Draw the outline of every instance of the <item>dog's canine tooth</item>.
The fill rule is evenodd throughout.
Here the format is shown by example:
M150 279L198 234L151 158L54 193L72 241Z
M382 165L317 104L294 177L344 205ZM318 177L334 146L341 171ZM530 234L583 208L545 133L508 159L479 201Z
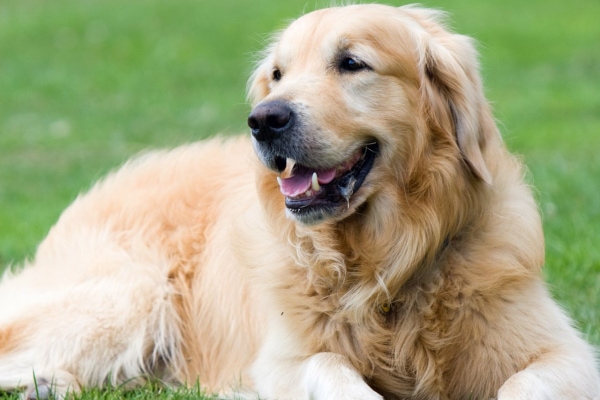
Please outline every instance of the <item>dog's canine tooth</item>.
M312 177L312 190L316 192L320 190L320 185L319 185L317 172L313 172Z
M290 158L286 158L286 165L285 169L281 172L280 176L284 178L288 178L292 176L294 165L295 167L296 162L295 160Z
M277 182L280 188L281 188L282 184L282 180L280 176L278 176L276 177L277 181Z

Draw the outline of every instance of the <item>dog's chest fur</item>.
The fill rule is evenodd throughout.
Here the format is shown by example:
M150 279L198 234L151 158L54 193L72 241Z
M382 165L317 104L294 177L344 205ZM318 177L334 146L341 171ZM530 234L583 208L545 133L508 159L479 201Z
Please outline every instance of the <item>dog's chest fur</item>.
M431 274L425 283L407 285L393 300L392 304L373 304L357 309L342 309L343 296L351 289L351 284L325 294L313 272L302 268L296 268L294 282L312 282L303 287L296 285L282 289L290 307L285 312L287 318L310 342L311 349L316 352L331 352L345 355L364 376L371 385L388 399L437 399L462 398L462 388L451 388L449 383L453 378L458 359L465 356L472 333L464 331L464 327L473 325L465 322L465 318L471 318L471 305L462 290L465 284L460 277L439 270ZM487 383L485 387L474 389L479 393L486 392L496 385Z

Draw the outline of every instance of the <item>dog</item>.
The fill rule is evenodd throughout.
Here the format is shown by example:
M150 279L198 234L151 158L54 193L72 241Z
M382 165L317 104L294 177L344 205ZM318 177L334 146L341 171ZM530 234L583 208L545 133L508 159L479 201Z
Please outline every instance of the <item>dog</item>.
M593 348L583 340L559 306L551 298L541 278L545 246L538 209L524 177L521 162L506 150L482 90L476 50L470 38L448 31L439 12L414 6L353 5L318 10L302 16L273 38L249 81L248 96L253 107L248 119L251 136L217 139L139 156L102 180L68 207L23 270L4 274L0 292L0 388L25 388L25 398L64 397L85 387L140 383L152 377L168 384L199 384L222 395L272 399L591 399L600 395L600 381Z

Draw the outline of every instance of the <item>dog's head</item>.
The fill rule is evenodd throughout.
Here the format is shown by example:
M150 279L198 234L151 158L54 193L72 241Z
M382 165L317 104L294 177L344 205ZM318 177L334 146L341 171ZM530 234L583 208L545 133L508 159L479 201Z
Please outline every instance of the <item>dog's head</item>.
M443 177L446 172L438 169L454 169L468 181L491 183L492 175L485 160L486 135L482 131L481 108L487 109L480 85L476 53L469 38L447 32L439 21L440 13L409 6L399 8L377 5L354 5L315 11L296 20L273 41L249 82L249 98L254 107L248 119L256 152L263 163L272 171L270 179L277 182L289 216L307 224L343 219L391 188L405 193L414 174ZM435 158L443 153L443 165Z

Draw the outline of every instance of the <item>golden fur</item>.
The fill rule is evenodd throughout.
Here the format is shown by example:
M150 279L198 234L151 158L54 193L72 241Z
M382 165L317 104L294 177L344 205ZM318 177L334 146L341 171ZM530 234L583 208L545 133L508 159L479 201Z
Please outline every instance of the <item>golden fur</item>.
M5 274L0 289L0 315L0 388L27 386L34 374L59 396L82 387L137 382L150 375L171 383L200 383L210 390L280 399L590 399L600 395L600 382L592 348L584 342L548 293L539 274L544 260L544 245L539 214L519 162L504 147L481 87L476 52L469 38L446 31L437 12L410 6L398 8L375 5L358 5L315 11L295 21L272 42L250 81L249 98L254 106L280 100L293 105L303 125L300 139L312 145L305 159L329 165L343 164L366 139L380 144L373 166L361 187L326 217L301 217L286 209L274 172L257 161L248 137L210 141L137 157L78 198L63 214L22 272ZM357 72L336 71L339 54L352 54L370 67ZM269 153L255 140L254 146L263 161Z

